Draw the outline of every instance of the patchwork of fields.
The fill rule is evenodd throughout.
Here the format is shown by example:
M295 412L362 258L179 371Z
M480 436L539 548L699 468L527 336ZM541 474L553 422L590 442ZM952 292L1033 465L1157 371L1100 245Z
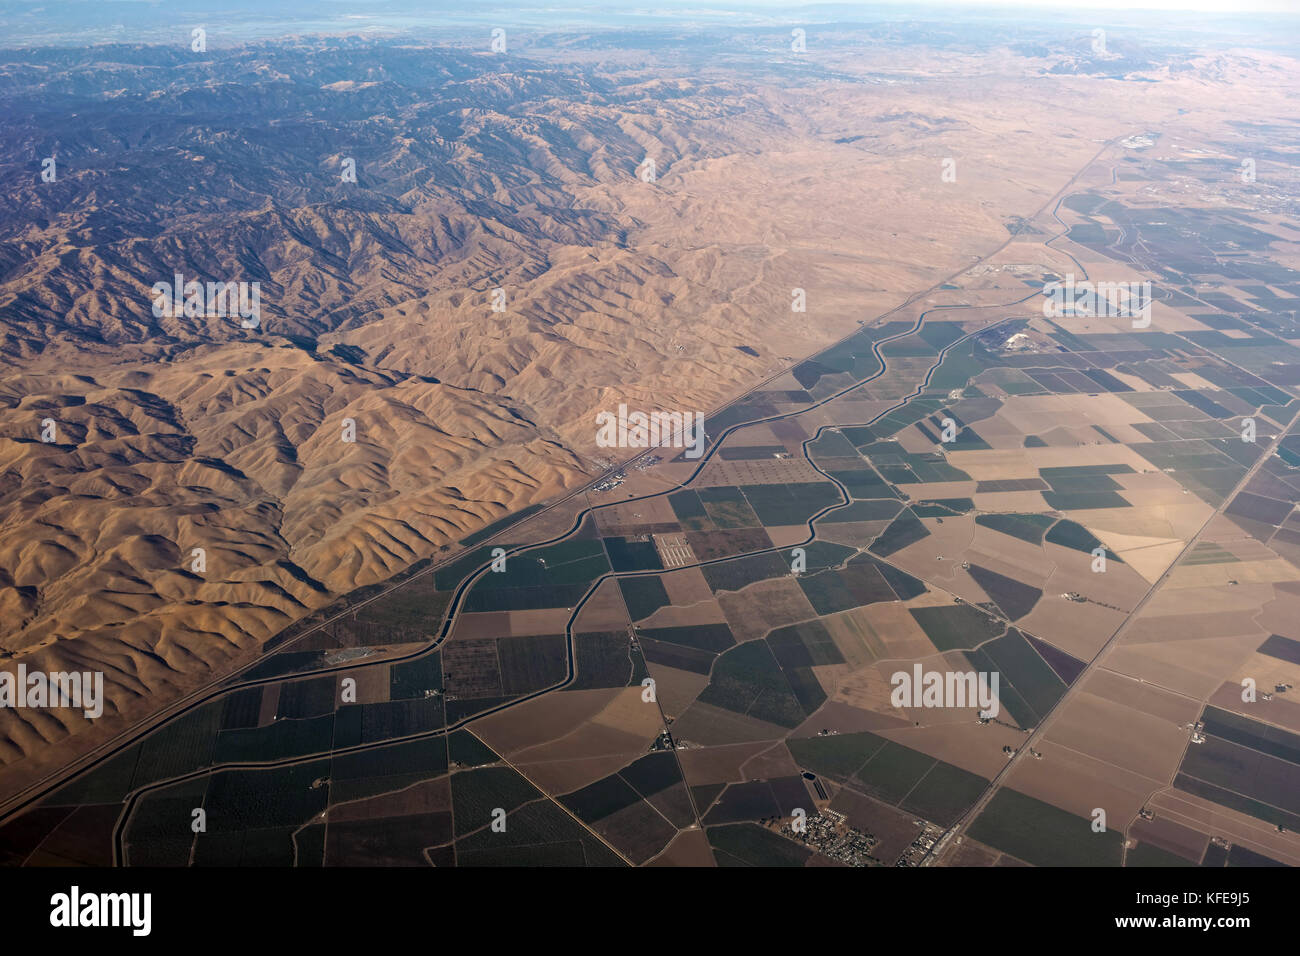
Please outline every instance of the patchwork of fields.
M460 556L297 638L209 697L45 797L0 838L11 860L108 864L678 865L1243 865L1300 864L1300 427L1300 273L1283 262L1295 229L1243 213L1163 205L1170 171L1157 157L1114 149L985 268L962 277L796 367L708 420L708 456L668 461L467 540ZM1037 288L1068 272L1106 275L1121 267L1156 276L1159 291L1149 329L1105 317L1044 318ZM895 697L896 675L918 673L997 675L998 708ZM811 838L792 824L801 817L828 821L843 843Z

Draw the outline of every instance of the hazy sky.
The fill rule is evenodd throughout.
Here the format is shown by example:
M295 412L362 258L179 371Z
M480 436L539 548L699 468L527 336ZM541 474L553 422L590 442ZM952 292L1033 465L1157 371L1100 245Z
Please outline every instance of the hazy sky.
M1005 9L1067 9L1077 11L1100 10L1146 10L1216 12L1233 13L1260 12L1300 13L1300 0L934 0L941 4L994 7ZM721 6L763 6L788 5L791 0L749 0L721 0ZM895 5L900 7L915 6L929 7L933 4L923 0L919 4L913 0L869 0L873 3ZM856 5L853 0L813 0L822 3Z
M957 25L964 21L1016 22L1021 19L1119 28L1121 22L1176 27L1184 21L1192 29L1265 35L1272 46L1290 50L1300 45L1300 0L0 0L0 49L22 44L61 45L119 41L165 42L180 26L206 17L222 26L217 34L227 42L300 33L418 33L445 36L504 21L524 30L705 28L726 24L757 28L809 19L821 23L837 20L916 20ZM1281 22L1266 14L1290 14Z
M1078 10L1097 9L1127 9L1178 10L1239 13L1248 11L1269 12L1300 12L1300 0L1020 0L1009 5L1005 0L947 0L951 2L975 5L1044 8L1070 8Z

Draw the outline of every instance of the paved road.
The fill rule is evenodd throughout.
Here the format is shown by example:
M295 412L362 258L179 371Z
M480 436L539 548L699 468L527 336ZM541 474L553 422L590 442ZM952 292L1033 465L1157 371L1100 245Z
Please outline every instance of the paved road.
M104 763L121 751L182 716L220 696L241 688L274 683L287 679L317 677L373 665L375 661L363 660L321 669L302 675L289 675L242 681L231 679L263 662L263 657L194 691L58 771L46 776L0 804L0 823L10 819L76 775L90 770ZM741 428L802 414L835 400L885 373L889 364L879 347L920 330L930 312L966 307L950 306L924 311L907 330L873 342L873 351L881 364L875 373L826 398L795 411L736 424L716 436L711 446L687 478L674 488L666 491L582 509L568 531L545 541L519 546L507 552L511 556L557 543L576 533L585 519L596 510L616 504L623 505L666 495L690 483L710 460L727 436ZM392 663L416 659L434 652L449 636L466 593L490 566L485 564L461 582L454 594L436 638L426 647L405 656L385 658L385 662ZM993 251L914 295L874 320L876 326L975 267L994 258L1019 237L1013 233ZM359 609L378 600L417 577L432 573L463 556L459 554L396 584L334 616L276 649L284 651L324 627L353 614ZM570 635L569 674L563 683L509 702L440 730L403 739L414 739L449 732L473 720L524 702L572 681L574 674L571 633L573 621L594 590L594 586L574 609L567 629ZM1061 201L1080 176L1113 144L1107 143L1052 197L1025 222L1031 222L1049 209L1058 210ZM749 395L762 389L800 363L794 363L760 383L744 395L721 407L714 415L742 401ZM226 765L230 768L282 766L319 759L319 754L300 759ZM602 476L544 509L542 513L553 510L586 493L606 475ZM158 787L210 772L212 767L137 791L131 802L131 806L144 794ZM900 401L896 408L921 392L938 366L937 361L913 393ZM822 354L861 334L860 327L817 354ZM625 468L656 451L650 448L619 466ZM399 741L390 741L334 751L341 754ZM1037 292L998 307L1006 307L1037 296ZM506 529L476 546L490 542L510 532ZM953 342L941 352L940 361L947 351L961 342ZM836 481L843 495L846 490ZM1055 236L1045 242L1050 243L1060 236Z

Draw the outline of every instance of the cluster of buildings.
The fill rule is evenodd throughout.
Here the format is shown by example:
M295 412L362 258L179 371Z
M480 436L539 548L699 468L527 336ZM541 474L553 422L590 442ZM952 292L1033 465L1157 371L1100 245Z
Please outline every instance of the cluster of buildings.
M922 828L920 832L894 865L898 867L911 867L918 866L925 858L944 833L943 828L927 821L916 821L922 824Z
M623 484L626 479L626 475L621 471L617 472L593 486L593 491L607 491L612 490Z
M1120 143L1124 148L1138 150L1149 148L1155 145L1155 140L1150 134L1136 134L1125 139Z
M612 490L623 484L626 480L627 476L625 471L620 469L593 486L591 490L603 492ZM628 470L643 471L656 465L663 461L661 456L653 455L648 455L639 459L628 466Z
M780 833L809 847L832 859L850 866L861 867L879 865L880 861L872 855L877 839L850 826L844 814L826 808L803 820L803 832L795 831L791 820L783 821Z

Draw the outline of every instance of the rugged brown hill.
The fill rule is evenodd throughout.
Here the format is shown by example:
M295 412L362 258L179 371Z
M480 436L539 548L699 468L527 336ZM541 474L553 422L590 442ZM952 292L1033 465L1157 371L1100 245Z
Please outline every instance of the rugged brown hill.
M1172 111L1201 80L1194 73L1142 91L1142 121L1131 118L1137 95L1122 84L1059 75L1026 90L1023 62L1001 53L947 80L944 64L969 54L931 52L902 69L884 52L841 51L813 65L770 53L649 69L643 60L577 54L568 62L453 52L416 44L340 42L257 45L201 55L160 46L0 54L0 397L0 644L11 666L105 671L110 715L73 749L160 706L339 594L383 580L504 515L582 484L617 456L595 446L594 412L619 404L707 411L1006 241L1005 223L1033 211L1108 139ZM28 778L67 756L49 745L84 727L72 711L0 711L0 759ZM260 283L260 324L251 329L210 309L155 315L153 286L178 274L203 282ZM791 312L792 289L807 290L808 312ZM941 179L943 159L957 158L958 182ZM192 549L206 550L206 571L192 571ZM55 158L57 180L42 181L45 157Z

